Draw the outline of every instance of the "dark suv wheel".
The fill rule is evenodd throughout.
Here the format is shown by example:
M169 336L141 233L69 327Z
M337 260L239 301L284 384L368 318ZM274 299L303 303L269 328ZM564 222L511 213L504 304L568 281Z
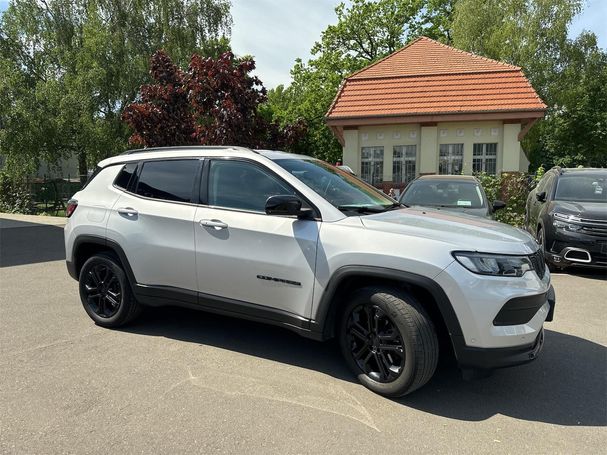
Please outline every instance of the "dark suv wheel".
M128 280L118 260L112 254L100 253L89 258L82 266L79 277L79 290L82 303L87 313L96 324L104 327L113 328L121 326L133 320L141 312L141 307L133 296Z
M398 397L409 393L424 385L433 376L438 360L438 340L433 323L421 304L405 292L391 288L368 287L356 291L351 297L343 312L339 334L342 351L346 361L361 383L374 392L390 397Z

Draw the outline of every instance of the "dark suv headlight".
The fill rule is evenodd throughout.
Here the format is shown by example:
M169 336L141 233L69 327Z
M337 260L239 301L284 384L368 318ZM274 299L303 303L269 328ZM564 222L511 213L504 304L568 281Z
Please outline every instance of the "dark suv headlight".
M460 264L473 273L484 275L511 277L521 277L528 271L534 270L533 264L531 260L528 256L500 255L487 253L465 252L454 252L453 256Z
M553 215L553 226L557 229L568 230L566 231L576 232L582 229L581 221L579 217L572 215L568 215L555 212Z

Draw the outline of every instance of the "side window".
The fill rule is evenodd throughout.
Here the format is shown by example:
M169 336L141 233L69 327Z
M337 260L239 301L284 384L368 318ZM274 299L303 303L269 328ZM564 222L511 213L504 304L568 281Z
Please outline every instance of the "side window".
M137 167L137 162L129 163L125 164L114 181L114 185L124 190L128 189L128 186Z
M191 202L195 179L199 166L199 160L191 159L179 160L155 161L145 162L139 177L136 190L136 194L151 198L171 201L186 202Z
M548 180L544 189L545 192L546 190L546 198L549 199L552 197L552 193L556 182L556 178L554 174L553 174L551 175L550 175Z
M209 175L208 204L214 206L260 212L265 212L265 204L268 198L274 195L295 194L294 190L268 172L253 164L241 161L231 160L213 160L210 165Z
M536 193L540 193L544 191L546 191L547 195L549 195L551 186L552 186L553 176L552 174L546 174L540 181L537 187Z

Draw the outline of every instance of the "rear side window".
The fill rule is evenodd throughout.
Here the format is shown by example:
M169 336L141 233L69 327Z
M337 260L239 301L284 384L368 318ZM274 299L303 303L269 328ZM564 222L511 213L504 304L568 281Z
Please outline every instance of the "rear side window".
M114 183L115 186L122 189L127 190L130 182L135 171L138 163L134 162L135 163L129 163L125 165L119 173Z
M153 161L144 163L138 179L136 194L146 197L170 201L185 202L191 202L195 179L199 166L199 161L194 159L181 160Z

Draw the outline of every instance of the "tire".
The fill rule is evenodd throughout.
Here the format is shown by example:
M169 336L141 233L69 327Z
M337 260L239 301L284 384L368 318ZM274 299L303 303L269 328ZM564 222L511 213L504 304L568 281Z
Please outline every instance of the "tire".
M358 290L353 293L343 311L339 329L339 339L342 353L348 365L362 384L374 392L387 397L399 397L410 393L426 384L432 376L438 363L439 343L434 324L422 305L406 292L394 288L374 287L367 287ZM366 336L365 329L370 333Z
M82 266L79 277L79 288L81 301L85 310L89 316L97 325L108 328L116 328L124 325L135 319L141 313L141 306L134 297L126 275L119 262L112 254L100 253L89 258Z

